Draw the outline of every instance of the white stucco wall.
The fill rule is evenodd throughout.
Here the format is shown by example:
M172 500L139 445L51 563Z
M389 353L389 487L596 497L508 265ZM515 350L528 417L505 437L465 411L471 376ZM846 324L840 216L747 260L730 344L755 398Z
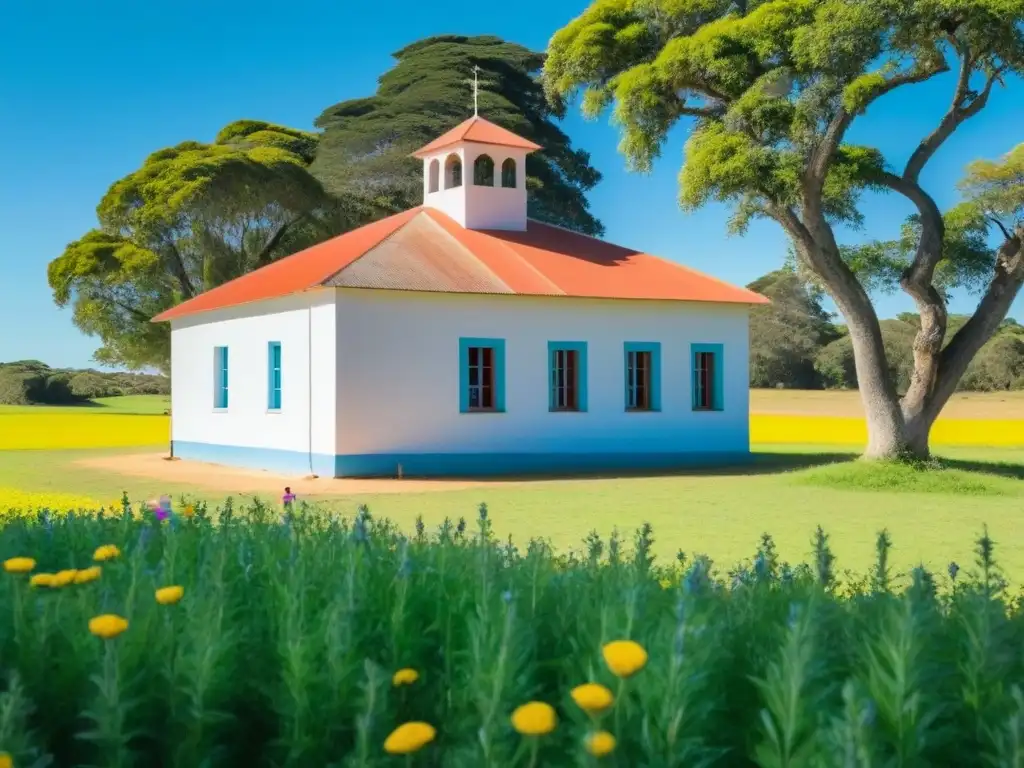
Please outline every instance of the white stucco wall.
M463 226L472 229L525 230L527 225L527 194L525 176L525 150L499 146L470 143L461 143L425 157L423 165L424 193L424 204L442 211ZM473 165L477 158L485 153L494 161L494 187L473 185ZM445 160L451 154L459 155L462 163L463 185L445 190ZM501 188L501 166L508 157L516 161L516 188ZM435 160L439 163L439 188L437 192L429 192L430 163Z
M346 289L338 290L338 385L337 448L339 454L521 452L746 452L749 448L748 409L748 307L739 305L505 296L480 296ZM505 338L506 413L464 413L459 412L459 337ZM588 411L584 413L551 413L548 409L548 341L588 341ZM629 413L624 410L624 343L628 341L661 342L661 411L650 413ZM690 343L724 344L724 409L719 412L694 412L691 407Z
M337 392L333 383L336 369L336 305L333 290L324 290L186 317L172 322L172 441L185 448L177 452L188 457L190 444L196 459L219 460L217 456L193 445L233 446L331 457L335 455ZM280 342L282 351L282 401L280 412L268 411L268 342ZM229 401L227 410L214 408L215 368L214 347L228 347L229 381ZM228 451L222 458L225 463L240 463ZM244 463L261 464L258 455L251 455Z

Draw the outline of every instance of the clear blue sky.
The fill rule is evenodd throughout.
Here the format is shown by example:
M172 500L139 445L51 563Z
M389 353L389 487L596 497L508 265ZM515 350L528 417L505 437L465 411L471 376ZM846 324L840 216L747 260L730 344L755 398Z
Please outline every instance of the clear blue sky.
M94 2L11 0L5 3L0 73L0 361L34 357L55 366L87 366L98 343L75 330L69 312L56 309L46 282L46 264L95 224L95 206L111 183L136 168L151 151L189 139L210 141L221 126L239 118L258 118L307 129L323 108L343 99L372 94L378 76L391 65L390 53L419 38L442 33L493 34L542 50L553 32L583 10L585 0L521 0L513 4L442 0L392 0L387 4L322 0L286 3L251 0L243 4L187 0L98 0ZM687 127L676 129L650 177L627 173L617 149L618 135L606 119L590 124L572 113L563 127L577 145L589 151L605 178L590 198L609 240L677 260L732 282L745 283L780 265L787 243L776 225L767 222L755 225L744 239L725 237L726 210L716 205L686 217L676 206L677 178ZM997 89L989 108L950 140L925 173L924 182L944 207L957 201L953 185L966 161L979 156L996 157L1020 141L1024 115L1021 82L1013 81L1008 89ZM884 100L857 125L852 138L877 142L894 164L903 161L948 105L952 84L948 76ZM881 196L864 204L870 236L891 237L911 208L902 199ZM913 307L901 296L879 298L880 315L888 316ZM974 299L960 296L950 309L957 312L973 311ZM1012 313L1024 321L1024 301L1018 300Z

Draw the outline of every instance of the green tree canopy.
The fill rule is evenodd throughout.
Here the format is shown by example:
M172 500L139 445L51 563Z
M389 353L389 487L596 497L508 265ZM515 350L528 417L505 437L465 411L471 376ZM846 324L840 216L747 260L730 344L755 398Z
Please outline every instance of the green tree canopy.
M422 203L422 164L408 155L471 116L473 67L480 67L479 109L481 116L544 147L528 156L526 167L530 217L592 235L603 234L603 226L589 211L585 194L600 180L600 175L590 164L588 153L575 148L553 120L560 115L547 103L537 76L544 62L544 55L492 36L471 37L448 35L424 39L395 52L396 65L380 77L376 95L345 101L325 109L316 122L323 134L312 171L334 195L360 198L397 212Z
M99 227L84 234L48 265L48 280L58 306L72 305L74 324L103 343L94 358L100 363L134 368L153 367L166 370L169 364L169 328L149 321L156 314L199 293L338 232L365 214L334 201L306 168L316 155L317 135L254 120L242 120L226 126L211 144L190 141L152 153L138 169L112 185L97 207Z
M62 405L79 403L92 398L142 394L169 394L169 379L165 376L120 372L101 372L92 370L54 369L39 361L16 361L0 364L0 405Z
M687 210L715 200L733 205L732 230L741 232L754 216L779 222L789 236L801 266L827 290L847 322L869 429L868 456L927 456L930 427L973 358L998 327L1024 281L1023 230L1002 225L998 251L988 246L988 236L1001 225L980 212L998 208L1004 219L1020 215L1015 159L969 170L966 205L944 215L921 183L922 171L956 129L985 109L995 86L1024 71L1024 0L598 0L551 39L544 75L548 96L558 107L580 93L584 111L593 116L610 106L623 134L620 147L633 167L645 171L658 155L669 129L683 118L695 120L680 174L680 201ZM876 100L954 70L948 109L900 168L893 168L878 148L845 142L849 128ZM909 386L901 399L869 292L873 281L897 285L913 299L921 319L913 344L914 365ZM917 212L896 248L843 249L833 229L837 223L864 224L857 200L867 188L903 195ZM946 346L946 290L958 284L981 292L978 311Z
M750 381L752 387L771 387L782 386L787 388L812 389L820 388L821 382L814 364L818 351L839 336L828 314L822 307L820 292L815 290L792 269L785 268L770 273L749 284L748 288L771 299L771 304L754 307L750 314Z
M1015 320L1006 319L971 362L957 387L961 391L995 391L1024 388L1024 330ZM920 329L920 317L914 313L901 313L897 318L879 321L889 367L889 373L901 393L910 387L914 370L913 344ZM855 389L858 385L852 342L848 335L844 334L816 352L814 366L821 378L821 384L827 388ZM946 342L951 341L959 330L971 319L969 315L949 315Z

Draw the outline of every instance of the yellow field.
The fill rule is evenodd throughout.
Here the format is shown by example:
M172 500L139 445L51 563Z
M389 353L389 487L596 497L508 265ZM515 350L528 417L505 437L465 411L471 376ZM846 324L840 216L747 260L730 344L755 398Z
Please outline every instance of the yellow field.
M750 424L750 443L757 444L846 445L854 446L867 444L866 422L861 418L778 414L752 414ZM1024 420L982 420L940 419L932 429L930 443L936 446L993 447L1024 447Z
M158 446L167 446L169 439L169 417L157 414L143 415L105 412L87 408L40 409L18 408L0 408L0 450L45 450ZM751 443L858 446L866 443L866 431L858 392L763 390L751 390ZM931 432L933 445L1007 447L1024 446L1024 392L956 394Z
M169 440L169 417L160 415L97 414L83 409L69 408L64 410L53 410L0 412L0 450L104 448L167 445Z
M6 487L0 486L0 521L11 514L10 510L18 510L18 514L22 516L32 516L39 510L46 509L63 512L69 510L95 510L104 505L97 501L88 497L56 492L38 493L28 492ZM112 509L119 509L122 505L118 502L108 502Z
M855 391L750 390L751 442L756 444L865 445L867 437L860 394ZM931 443L936 446L995 447L1024 447L1024 392L999 392L995 393L956 393L943 410L931 433Z

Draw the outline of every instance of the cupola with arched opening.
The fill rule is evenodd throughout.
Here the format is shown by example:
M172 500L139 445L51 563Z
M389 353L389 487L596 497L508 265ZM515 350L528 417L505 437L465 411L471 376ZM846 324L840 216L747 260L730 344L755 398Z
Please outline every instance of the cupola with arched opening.
M423 161L424 206L442 211L465 228L525 231L527 222L527 201L525 171L526 156L540 146L482 118L474 116L413 154Z

